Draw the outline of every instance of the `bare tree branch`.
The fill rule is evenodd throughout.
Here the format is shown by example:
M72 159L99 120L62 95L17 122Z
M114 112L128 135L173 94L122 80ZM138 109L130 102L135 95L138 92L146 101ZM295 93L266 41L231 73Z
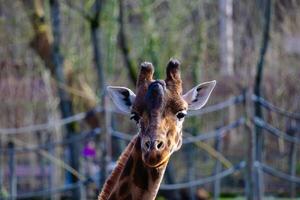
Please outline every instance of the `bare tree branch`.
M55 72L54 68L54 64L51 57L52 41L53 40L50 33L50 29L48 24L47 24L45 20L45 16L43 6L43 1L41 0L22 0L25 9L28 16L34 32L34 36L31 41L30 44L31 48L39 55L44 62L46 66L51 72L51 74L54 74Z

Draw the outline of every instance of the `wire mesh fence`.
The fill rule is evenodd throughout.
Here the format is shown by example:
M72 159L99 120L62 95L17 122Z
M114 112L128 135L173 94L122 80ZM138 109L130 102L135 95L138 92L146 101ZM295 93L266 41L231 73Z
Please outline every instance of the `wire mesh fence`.
M95 146L89 147L87 142L92 141L101 134L108 134L115 142L119 141L118 145L113 147L116 155L124 148L128 141L132 139L133 135L120 131L119 132L114 124L104 133L100 127L87 131L83 131L70 138L57 141L47 141L46 143L35 145L22 145L15 146L18 142L12 136L25 134L33 134L39 131L46 131L40 133L45 133L54 126L60 126L77 121L81 121L86 118L86 113L80 113L68 118L52 122L45 124L41 124L18 128L0 128L0 134L10 136L10 138L7 146L1 147L0 152L2 162L0 165L1 193L0 195L1 199L29 199L39 197L51 197L58 194L67 195L72 190L77 190L83 199L88 198L89 192L96 195L101 187L99 179L100 171L105 168L112 170L116 162L109 163L109 166L101 166L100 162L93 158L101 156L101 148L106 148L105 140ZM248 200L254 193L254 199L261 199L264 195L264 190L256 191L254 185L264 185L264 174L268 174L284 181L294 184L300 184L300 177L296 175L297 158L294 154L298 153L296 147L289 153L295 156L289 160L291 166L289 172L285 172L267 163L268 159L259 161L255 155L254 150L258 148L257 144L246 139L246 143L244 146L243 158L234 159L233 164L227 160L222 149L218 143L212 148L204 142L211 140L216 142L225 140L229 133L236 131L248 136L255 135L253 130L255 126L264 130L261 134L267 135L267 133L292 144L299 145L300 141L300 137L295 133L291 134L274 127L263 119L255 116L243 113L243 115L234 121L218 127L211 131L205 132L197 132L191 133L187 130L187 134L183 139L183 148L194 146L206 151L204 151L196 155L201 159L211 160L211 156L215 158L217 162L209 163L207 168L214 169L202 174L197 172L196 168L201 165L194 160L191 167L185 166L186 170L182 170L181 162L175 158L173 162L178 177L171 180L164 180L160 188L161 191L176 191L189 188L194 188L209 184L214 184L211 191L217 194L213 197L218 197L222 187L221 181L227 177L236 178L235 174L240 174L239 180L243 181L242 195L248 196ZM189 117L197 117L211 113L221 111L232 106L242 106L246 111L245 107L251 105L244 102L248 101L251 103L258 102L260 106L271 112L273 112L290 119L299 121L300 114L289 112L275 106L263 98L253 95L249 97L246 93L241 94L225 101L205 108L198 112L190 113ZM36 152L49 161L44 161L40 164L38 177L42 179L46 175L48 182L44 188L39 187L34 191L19 190L21 183L20 167L16 161L16 155L21 154L25 155ZM87 169L73 169L70 165L68 159L69 144L76 144L81 153L79 154L81 164L92 163ZM53 163L66 171L60 186L55 185L51 181L51 175L53 168ZM78 181L74 183L68 182L70 174L77 177ZM52 152L56 148L62 148L62 155L57 155ZM291 195L295 196L297 186L292 185L291 190ZM101 113L104 109L96 108L95 113ZM269 151L261 149L267 158ZM119 113L118 111L108 110L112 113ZM208 152L209 156L205 157L204 152ZM194 178L187 178L189 173ZM299 126L294 131L299 131ZM51 169L45 169L50 166ZM6 164L3 160L7 160Z

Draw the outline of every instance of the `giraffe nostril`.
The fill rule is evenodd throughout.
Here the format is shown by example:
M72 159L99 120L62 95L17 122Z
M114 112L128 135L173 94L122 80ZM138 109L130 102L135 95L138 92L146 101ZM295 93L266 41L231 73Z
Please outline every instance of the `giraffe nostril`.
M162 150L160 149L164 148L164 144L163 141L156 141L155 144L156 142L155 146L157 150Z
M151 145L151 141L146 141L145 143L145 147L148 149L150 149Z
M162 141L164 140L145 140L143 143L143 148L147 151L161 151L165 146L164 142Z

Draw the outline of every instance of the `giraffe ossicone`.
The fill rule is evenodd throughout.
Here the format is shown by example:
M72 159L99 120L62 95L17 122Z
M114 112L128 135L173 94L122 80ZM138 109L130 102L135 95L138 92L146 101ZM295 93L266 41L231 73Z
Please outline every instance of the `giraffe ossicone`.
M150 200L155 199L167 165L172 153L180 149L182 142L182 125L185 117L189 110L196 110L200 109L206 104L211 93L215 86L216 81L205 82L193 88L182 96L182 82L180 74L180 65L179 61L175 59L171 59L167 65L165 80L153 80L154 68L150 62L145 62L140 65L140 71L136 87L136 93L125 87L109 86L107 89L110 96L117 107L123 112L131 115L131 119L135 120L139 129L138 133L133 138L120 157L116 167L104 185L100 194L97 200Z

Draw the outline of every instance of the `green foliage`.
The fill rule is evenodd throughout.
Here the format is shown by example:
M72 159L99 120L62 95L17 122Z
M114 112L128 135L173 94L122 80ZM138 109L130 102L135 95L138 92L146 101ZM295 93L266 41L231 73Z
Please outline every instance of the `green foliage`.
M159 196L155 199L158 200L165 200L167 199L161 196Z
M0 193L0 197L6 199L4 198L8 198L9 197L9 193L8 192L5 188L1 188Z
M296 165L296 174L300 174L300 160Z

